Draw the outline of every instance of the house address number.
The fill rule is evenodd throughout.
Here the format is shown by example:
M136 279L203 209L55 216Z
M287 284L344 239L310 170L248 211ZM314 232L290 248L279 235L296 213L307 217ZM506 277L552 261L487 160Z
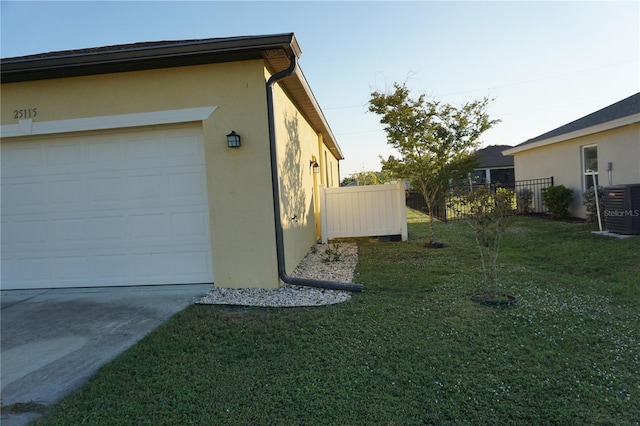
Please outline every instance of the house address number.
M35 108L19 109L13 110L14 118L15 119L19 120L20 119L26 119L35 118L37 115L37 108L33 107Z

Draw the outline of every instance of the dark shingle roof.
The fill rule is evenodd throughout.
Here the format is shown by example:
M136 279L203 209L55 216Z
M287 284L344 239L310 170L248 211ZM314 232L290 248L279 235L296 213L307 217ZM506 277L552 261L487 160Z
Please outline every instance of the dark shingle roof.
M174 45L180 45L195 44L209 42L213 42L219 40L229 40L238 37L231 37L229 38L215 38L203 39L181 40L168 40L145 42L141 42L94 47L57 51L47 52L8 58L2 58L1 61L16 60L39 59L59 57L94 54L122 51L130 51L158 47L168 47Z
M86 75L133 71L255 59L265 59L274 71L287 68L291 55L299 57L301 53L293 32L272 35L231 37L190 40L158 41L126 44L44 53L26 56L1 59L0 76L2 83L7 83L55 78L73 77Z
M512 148L512 146L504 145L493 145L476 151L476 155L478 156L480 163L478 168L514 167L514 160L513 155L503 155L502 152L508 149Z
M640 92L629 97L597 111L543 134L528 140L516 146L519 147L528 144L548 139L565 134L584 129L615 120L632 115L640 113Z
M267 68L273 73L288 68L293 58L300 58L301 51L294 33L282 33L278 34L184 40L143 42L45 53L18 57L0 59L0 80L2 84L11 83L145 70L251 60L264 60ZM296 102L302 112L317 131L323 135L325 143L338 159L344 159L343 155L315 98L299 66L297 66L292 78L283 79L281 84Z

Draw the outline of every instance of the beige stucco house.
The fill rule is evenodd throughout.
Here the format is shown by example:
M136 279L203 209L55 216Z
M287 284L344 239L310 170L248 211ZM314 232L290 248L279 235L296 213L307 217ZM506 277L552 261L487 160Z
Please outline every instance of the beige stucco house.
M640 183L640 92L581 118L529 140L503 152L503 155L514 155L515 172L519 180L553 177L555 185L563 185L573 190L574 200L570 208L572 216L586 218L586 211L582 203L582 193L593 185L593 171L598 185L603 186Z
M293 33L273 35L130 44L1 59L2 237L2 289L191 283L213 283L221 287L278 287L320 237L318 195L319 186L339 186L339 161L344 157L296 60L302 53ZM226 137L233 132L240 136L240 147L231 147Z

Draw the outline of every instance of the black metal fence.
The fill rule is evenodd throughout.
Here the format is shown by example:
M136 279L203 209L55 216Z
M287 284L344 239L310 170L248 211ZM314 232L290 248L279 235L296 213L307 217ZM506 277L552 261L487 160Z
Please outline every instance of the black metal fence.
M498 188L506 188L514 191L515 199L514 209L517 215L533 215L548 214L548 210L542 201L542 189L553 185L553 177L545 178L527 180L523 180L502 184L491 184L490 188L493 193ZM453 191L449 191L446 195L445 199L441 200L435 205L433 210L434 216L443 221L461 219L466 215L459 205L453 209L451 204L455 204L455 198L459 196ZM406 205L411 208L428 214L429 212L423 197L421 193L416 191L408 191L406 198ZM470 191L480 185L470 185L462 188L462 191Z

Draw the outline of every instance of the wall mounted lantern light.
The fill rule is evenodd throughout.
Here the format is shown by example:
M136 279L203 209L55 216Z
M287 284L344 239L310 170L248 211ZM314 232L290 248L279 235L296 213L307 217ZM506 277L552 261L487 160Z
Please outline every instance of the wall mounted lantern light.
M232 131L232 132L226 135L227 140L227 144L229 148L237 148L241 146L241 137L234 131Z
M320 167L316 160L310 160L310 167L312 167L313 171L313 173L319 173L320 171Z

